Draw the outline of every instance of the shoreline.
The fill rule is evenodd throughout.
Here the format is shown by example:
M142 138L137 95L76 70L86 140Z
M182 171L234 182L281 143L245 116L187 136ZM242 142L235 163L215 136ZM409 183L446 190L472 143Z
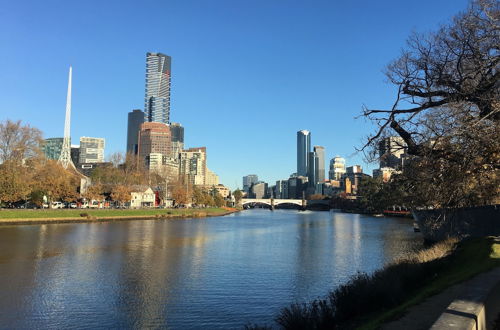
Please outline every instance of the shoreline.
M138 215L110 216L99 216L89 215L84 217L80 216L80 217L34 218L29 219L23 218L0 219L0 226L19 225L59 224L64 223L96 223L122 221L145 220L174 220L204 218L222 216L224 216L241 211L238 209L229 209L224 212L218 213L210 213L201 211L184 214L170 214Z

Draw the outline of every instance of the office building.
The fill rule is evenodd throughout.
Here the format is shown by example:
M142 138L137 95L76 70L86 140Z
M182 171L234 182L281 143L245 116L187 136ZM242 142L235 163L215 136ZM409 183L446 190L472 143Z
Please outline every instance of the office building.
M256 182L258 183L253 183L250 189L249 195L251 199L252 198L259 199L268 198L268 184L264 182Z
M138 136L140 129L141 124L144 122L144 112L138 109L134 109L133 111L128 113L127 139L127 147L126 149L127 153L131 153L137 156L138 152Z
M80 137L80 146L79 163L83 164L90 163L100 163L104 162L104 158L105 138L84 137Z
M213 186L219 186L219 179L218 175L213 172L209 169L207 167L206 172L206 174L205 185L210 187ZM225 197L224 195L223 197Z
M169 124L170 118L170 101L171 79L171 57L160 53L150 53L148 52L146 56L146 76L145 99L145 105L144 109L146 122L157 122L167 124Z
M314 183L323 183L325 180L325 154L324 147L320 146L314 146L315 160L315 176L316 182Z
M71 159L73 163L75 165L79 163L80 153L80 146L78 145L71 145L71 149L70 153Z
M339 156L336 156L330 160L329 173L329 179L339 181L346 172L346 163L345 159Z
M42 149L44 154L47 159L58 160L60 157L63 144L63 138L47 138L49 139L45 139L43 145Z
M140 128L138 138L138 154L140 158L146 160L150 154L155 153L171 157L171 134L170 129L168 125L162 123L150 122L145 122L140 125Z
M297 176L308 176L309 153L311 150L311 133L306 130L302 130L297 132Z
M206 185L207 180L206 175L207 175L206 154L206 147L201 147L197 148L192 148L182 151L179 158L180 164L179 173L181 178L185 179L189 184L194 185ZM213 181L213 178L209 179Z
M258 182L258 176L254 174L249 174L251 175L244 176L243 179L243 191L247 192L248 193L252 184Z
M171 123L170 125L172 149L172 154L173 158L178 158L179 153L184 149L184 128L181 124L177 123Z
M314 187L316 182L317 182L316 177L316 155L314 151L308 153L308 171L307 175L308 179L308 182L311 187Z
M407 146L402 137L392 136L391 137L387 137L380 141L378 146L379 148L380 168L389 167L393 168L398 169L402 168L402 163L404 156L406 152Z

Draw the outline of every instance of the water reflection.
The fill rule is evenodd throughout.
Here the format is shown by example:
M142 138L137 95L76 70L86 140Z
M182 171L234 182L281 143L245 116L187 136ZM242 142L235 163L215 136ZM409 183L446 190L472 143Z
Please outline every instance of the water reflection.
M293 301L304 301L326 294L329 289L344 282L358 271L370 272L419 245L421 240L412 231L409 221L400 219L374 218L351 214L328 212L312 212L252 210L220 218L188 220L141 221L0 227L0 279L5 283L0 298L0 328L116 328L120 327L221 328L237 328L248 322L270 322L279 309Z

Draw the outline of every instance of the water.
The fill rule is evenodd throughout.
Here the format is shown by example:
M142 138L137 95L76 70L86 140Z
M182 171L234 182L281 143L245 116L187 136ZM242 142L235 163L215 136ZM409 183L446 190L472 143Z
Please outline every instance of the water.
M0 227L0 328L152 328L195 329L242 328L246 323L270 324L279 310L293 302L304 302L326 294L329 290L346 281L358 271L370 272L421 245L421 238L413 232L410 219L376 218L353 214L284 210L247 210L230 216L188 220L143 220L118 222L18 226Z

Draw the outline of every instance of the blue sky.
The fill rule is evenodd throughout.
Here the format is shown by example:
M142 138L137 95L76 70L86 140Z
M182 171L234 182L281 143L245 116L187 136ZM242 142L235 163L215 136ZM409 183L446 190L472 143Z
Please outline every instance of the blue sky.
M12 1L0 0L0 120L19 119L41 129L46 137L63 136L63 130L68 66L73 65L73 94L72 139L75 143L81 136L106 137L106 154L126 150L127 113L135 108L143 109L144 97L145 54L149 51L158 51L172 56L172 95L171 120L184 124L186 147L207 146L208 166L220 176L221 182L233 188L241 185L242 175L253 174L268 182L286 178L296 170L296 131L306 128L312 132L312 144L325 146L327 160L336 155L345 156L349 165L362 164L368 174L377 164L365 164L362 154L354 152L373 129L369 122L354 118L359 115L363 104L373 107L388 107L394 100L394 88L385 81L384 67L398 55L410 33L432 31L467 6L467 0L431 0L409 1L397 0L361 1L227 0L63 1Z

